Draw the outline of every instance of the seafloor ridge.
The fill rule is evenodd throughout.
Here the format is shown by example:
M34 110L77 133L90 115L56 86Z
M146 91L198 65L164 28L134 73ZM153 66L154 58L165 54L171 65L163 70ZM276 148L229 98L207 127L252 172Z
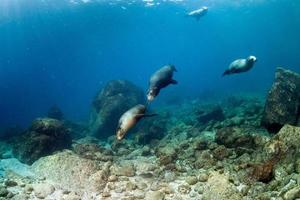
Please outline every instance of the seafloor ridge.
M265 99L254 95L235 95L214 101L188 100L151 110L159 115L145 120L122 141L116 141L114 133L117 120L123 112L132 106L145 101L143 91L129 81L111 81L95 97L89 124L77 124L64 119L61 111L56 106L50 109L47 118L36 119L28 129L21 132L15 129L9 129L3 137L0 147L0 199L62 199L66 200L89 199L107 199L130 200L138 199L157 200L183 200L187 199L202 200L277 199L291 200L300 198L300 91L300 75L278 67L273 85Z

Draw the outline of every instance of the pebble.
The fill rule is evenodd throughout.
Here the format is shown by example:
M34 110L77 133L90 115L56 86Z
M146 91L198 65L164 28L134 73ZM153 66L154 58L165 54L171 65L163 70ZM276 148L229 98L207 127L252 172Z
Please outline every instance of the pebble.
M108 182L116 182L118 179L119 178L115 175L112 175L108 177Z
M173 182L176 178L176 174L173 172L166 172L164 176L164 180L167 182Z
M145 200L164 200L165 196L165 194L159 191L150 191L146 193Z
M137 187L134 183L130 182L127 182L126 185L126 191L132 191L136 189Z
M208 179L209 178L207 174L205 173L200 173L198 177L198 180L201 182L206 182Z
M5 181L5 186L10 187L14 187L18 185L18 183L12 180L9 180Z
M110 197L112 195L108 192L103 192L102 195L102 197Z
M26 185L25 188L26 193L29 194L33 191L33 189L32 185Z
M11 198L15 195L11 192L9 192L6 197L10 199Z
M78 195L73 192L72 192L69 194L65 197L64 196L64 200L81 200L81 199Z
M284 194L284 199L287 200L293 200L297 198L300 198L300 186L296 187L288 191Z
M136 185L138 189L143 190L147 188L148 186L146 183L142 182L138 181L140 182L136 182Z
M194 191L197 192L199 193L197 194L203 194L204 190L204 184L203 183L199 183L195 186Z
M151 186L150 188L152 191L156 191L160 189L161 187L159 183L158 182L154 182Z
M198 181L197 177L195 176L188 176L185 181L190 185L195 185Z
M191 189L191 187L187 185L181 185L179 186L178 187L178 192L182 194L186 194L190 193Z
M138 199L145 199L145 192L141 190L137 190L139 191L135 191L135 192L134 195L135 193L135 198Z
M49 195L53 193L55 189L52 185L44 183L40 183L42 184L37 184L33 185L34 192L36 197L43 199L47 197Z
M1 186L0 187L0 197L6 197L7 196L9 192L5 187Z

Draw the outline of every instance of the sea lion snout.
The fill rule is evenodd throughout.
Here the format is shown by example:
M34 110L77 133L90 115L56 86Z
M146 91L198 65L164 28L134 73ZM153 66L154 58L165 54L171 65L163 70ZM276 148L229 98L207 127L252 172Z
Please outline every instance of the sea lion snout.
M257 60L258 59L254 56L249 56L248 59L249 61L256 62Z
M157 89L156 88L153 88L149 89L147 96L147 100L149 101L153 101L154 99L158 94Z
M122 140L124 137L126 133L123 129L119 128L118 128L116 136L117 140Z

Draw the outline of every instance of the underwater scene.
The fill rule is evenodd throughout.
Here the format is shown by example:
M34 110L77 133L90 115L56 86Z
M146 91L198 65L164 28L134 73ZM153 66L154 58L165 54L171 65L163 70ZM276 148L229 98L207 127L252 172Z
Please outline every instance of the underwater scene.
M300 200L300 1L296 0L0 0L0 200L144 200Z

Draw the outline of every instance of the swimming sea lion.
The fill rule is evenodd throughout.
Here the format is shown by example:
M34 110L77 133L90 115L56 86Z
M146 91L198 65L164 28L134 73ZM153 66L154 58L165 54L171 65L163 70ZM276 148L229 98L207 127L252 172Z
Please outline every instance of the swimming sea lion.
M206 15L208 11L208 7L204 6L199 9L192 11L186 14L188 15L185 16L193 17L197 19L195 20L199 21L200 18Z
M254 56L250 56L246 59L240 59L236 60L230 64L229 68L223 73L223 76L232 74L246 72L250 70L254 65L254 64L257 60L258 59Z
M153 74L150 79L149 88L147 96L148 101L152 101L159 93L162 88L166 87L170 84L175 84L179 83L175 80L173 80L173 74L174 70L176 73L177 71L174 65L169 65L165 66L160 69Z
M138 121L144 117L149 117L157 115L155 114L145 114L146 110L146 106L140 104L138 105L137 105L125 112L121 117L119 121L119 124L116 133L118 141L119 140L123 139L126 133L133 127L138 123Z

